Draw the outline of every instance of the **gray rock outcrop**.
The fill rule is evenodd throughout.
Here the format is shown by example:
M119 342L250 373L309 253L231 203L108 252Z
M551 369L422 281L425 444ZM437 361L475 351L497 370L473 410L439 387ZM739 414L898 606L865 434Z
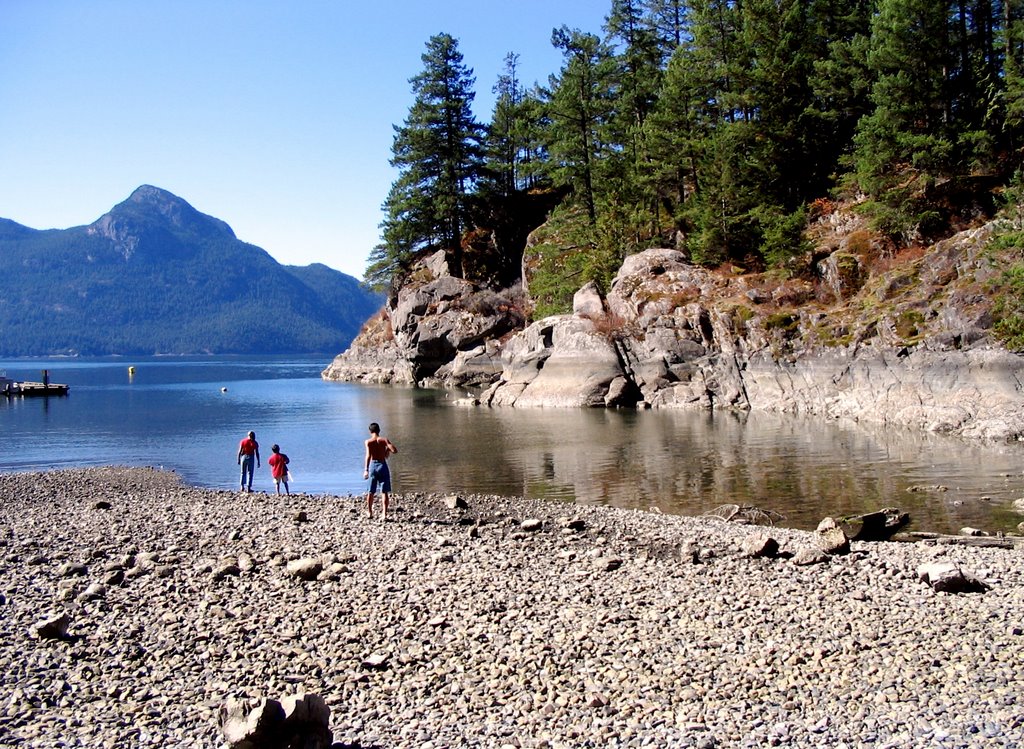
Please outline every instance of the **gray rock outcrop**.
M759 410L890 424L991 441L1011 441L1024 433L1024 358L991 341L992 316L976 289L995 273L982 254L993 229L990 224L938 243L910 267L870 276L849 242L837 241L831 254L811 265L818 284L796 276L766 288L759 277L713 271L691 264L684 253L673 249L651 249L626 257L606 296L592 283L575 293L572 313L544 318L522 329L524 305L514 291L494 292L448 275L442 257L427 258L389 307L322 375L328 379L482 388L481 405L527 407L621 407ZM842 308L816 303L816 295L849 302Z
M812 332L824 322L806 310L767 314L750 308L741 279L727 279L688 263L680 251L654 248L626 258L599 313L593 299L586 300L587 316L576 314L542 319L511 339L503 352L503 374L480 401L491 405L550 406L638 405L658 408L751 409L891 424L992 441L1012 441L1024 431L1024 358L988 341L965 315L949 308L939 323L942 333L908 348L884 329L858 333L871 338L842 345L823 345ZM734 287L736 303L721 302L730 297L730 283ZM712 298L719 300L714 306L701 301Z
M443 252L439 251L422 263L409 282L400 289L392 305L371 321L349 349L337 357L323 373L324 379L381 383L430 384L469 386L490 383L501 370L496 342L511 331L521 328L524 321L521 308L510 292L499 293L448 274Z

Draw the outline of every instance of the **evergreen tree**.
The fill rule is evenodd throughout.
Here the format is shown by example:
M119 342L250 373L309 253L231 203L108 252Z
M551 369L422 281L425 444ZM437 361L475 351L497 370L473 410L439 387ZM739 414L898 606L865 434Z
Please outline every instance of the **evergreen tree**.
M382 226L382 242L375 250L367 274L379 279L407 266L419 251L442 248L448 253L450 271L457 276L462 274L461 236L468 223L469 197L483 170L482 128L475 120L471 110L474 80L471 69L465 66L456 39L443 33L431 37L422 58L424 70L410 80L415 98L404 125L395 128L391 165L400 169L400 175L393 185L384 206L386 216Z
M509 52L504 59L505 67L492 91L497 95L487 137L487 164L490 181L499 195L507 196L517 189L519 181L519 166L521 162L521 107L524 96L518 76L519 54Z
M874 78L871 96L873 111L860 121L856 137L856 165L858 182L878 203L883 226L892 231L915 232L932 217L918 199L922 190L938 176L949 174L955 165L956 125L952 117L949 76L956 63L952 52L949 23L950 11L948 3L931 0L880 0L877 15L873 18L868 64Z
M487 188L498 195L507 196L518 190L537 186L545 155L541 131L544 119L540 100L536 92L525 89L518 77L519 54L510 53L505 56L505 67L493 88L496 98L490 125L487 131Z
M630 147L636 148L636 138L656 100L661 76L661 53L656 36L646 19L640 0L613 0L611 11L606 21L605 27L611 41L622 47L616 58L618 66L618 94L616 102L617 115L624 120Z
M660 46L640 0L614 0L605 25L609 40L617 48L615 79L617 93L615 111L609 122L609 134L613 144L607 174L609 199L615 202L618 214L626 225L621 227L623 236L634 246L640 245L643 233L657 233L659 204L656 193L649 188L648 174L652 166L644 125L655 105L662 75Z
M689 24L689 16L690 10L687 0L646 0L647 11L646 22L652 32L660 50L661 65L664 69L673 55L679 47L690 39Z
M757 139L752 145L751 170L758 172L751 178L760 185L764 195L787 211L795 210L808 196L809 185L816 178L811 172L815 162L807 157L811 134L806 112L811 102L809 82L815 50L806 11L806 0L749 0L743 5L742 39L754 65L747 74L749 106L757 123Z
M383 206L385 217L381 224L381 240L370 253L363 281L372 289L383 292L406 276L418 251L426 245L424 238L431 236L431 227L424 219L428 214L417 199L418 195L408 176L403 174L392 184Z
M550 115L546 105L544 92L539 85L535 84L532 88L523 92L523 98L519 107L520 116L518 134L520 138L521 158L518 168L518 180L520 189L528 189L544 185L549 182L550 163L546 133L550 125Z
M597 221L596 194L602 162L607 156L608 135L607 129L614 105L613 71L614 63L610 48L595 35L563 27L552 32L552 44L563 52L564 62L558 76L551 76L547 102L550 121L548 146L553 162L553 176L556 182L570 185L584 208L591 226Z
M1002 67L1002 79L1005 85L1005 92L1003 109L1004 121L1004 128L1000 138L1006 149L1013 153L1024 146L1024 0L1003 0L1003 14L1001 26L1001 45L1003 54Z
M700 189L698 166L703 147L710 135L711 123L705 115L704 107L707 100L707 79L700 74L692 44L684 43L678 47L669 61L655 107L645 123L645 131L652 162L644 176L645 188L654 195L661 208L659 216L663 214L669 217L674 243L684 245L693 228L693 222L687 218L687 208ZM663 234L660 224L655 234Z
M869 0L850 3L846 0L822 0L816 4L815 35L819 43L810 78L812 98L807 114L811 121L812 140L807 156L819 162L816 172L820 175L838 175L839 171L849 166L854 134L859 120L871 111L870 95L873 78L868 66L869 35L873 3ZM822 185L820 195L827 190Z
M691 4L691 40L682 59L693 108L692 119L695 137L690 148L694 165L694 189L683 214L685 222L693 226L687 244L696 261L715 264L731 257L742 257L757 245L750 232L754 225L748 213L761 198L749 176L756 165L749 159L757 130L750 124L754 114L750 98L750 54L743 44L741 7L730 0L694 0Z

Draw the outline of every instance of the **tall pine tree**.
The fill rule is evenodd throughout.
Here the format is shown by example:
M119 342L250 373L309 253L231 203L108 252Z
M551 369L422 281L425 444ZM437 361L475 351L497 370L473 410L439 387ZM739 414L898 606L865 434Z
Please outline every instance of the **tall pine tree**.
M508 53L505 58L505 66L493 89L496 99L486 139L487 189L505 198L516 191L536 186L545 156L540 129L543 122L541 103L535 91L527 90L519 79L519 54Z
M604 159L608 156L608 124L614 109L614 64L610 48L596 36L562 26L552 32L552 44L563 53L563 66L558 76L551 76L548 94L549 128L549 149L554 166L554 181L572 186L576 197L585 209L589 222L594 225L597 219L597 191Z
M662 51L642 0L614 0L605 24L609 40L615 48L617 102L614 115L610 118L612 147L607 178L610 184L607 191L624 223L622 234L634 248L641 243L643 234L657 234L659 207L656 192L651 190L647 176L652 167L651 156L646 139L645 123L655 106L662 77Z
M415 98L404 125L395 127L391 164L401 170L384 205L385 219L382 225L382 241L371 256L366 278L379 282L408 266L418 252L441 248L447 253L452 275L463 275L461 239L468 222L470 196L483 170L482 128L475 120L471 109L474 80L472 70L465 65L456 40L448 34L442 33L431 37L422 56L424 70L410 80Z
M950 174L955 165L956 124L951 115L950 76L955 64L949 24L950 12L949 3L932 0L880 0L877 15L873 18L868 64L874 79L871 95L873 111L860 120L856 137L856 167L858 183L875 199L881 225L890 232L913 236L935 218L919 198L936 177Z

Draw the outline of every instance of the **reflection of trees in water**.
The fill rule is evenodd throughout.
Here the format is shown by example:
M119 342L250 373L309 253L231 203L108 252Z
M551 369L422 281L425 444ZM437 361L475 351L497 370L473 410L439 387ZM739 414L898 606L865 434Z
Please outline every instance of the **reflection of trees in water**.
M992 486L993 464L1013 466L1013 455L932 435L774 414L748 414L665 411L634 412L599 409L499 409L454 407L434 396L414 398L415 407L397 415L392 435L400 441L402 470L410 473L401 491L453 491L512 494L642 509L657 507L665 512L697 515L727 503L752 505L784 514L788 525L812 529L822 517L859 514L888 505L908 510L917 528L952 531L967 524L994 530L992 505L977 499L981 494L998 495L1003 502L1012 501L1016 487ZM951 488L945 495L906 492L912 484L945 484Z

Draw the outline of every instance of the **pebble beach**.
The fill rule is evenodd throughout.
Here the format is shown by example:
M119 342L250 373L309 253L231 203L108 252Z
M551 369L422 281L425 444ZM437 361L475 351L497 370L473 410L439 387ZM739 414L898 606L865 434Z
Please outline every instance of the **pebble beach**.
M368 519L361 497L241 493L188 487L174 474L153 469L111 467L0 476L0 747L226 747L220 710L230 699L250 702L300 693L320 695L329 707L335 748L464 747L1014 747L1024 745L1024 550L927 543L853 543L850 553L799 566L794 555L817 544L816 533L770 528L781 549L775 558L752 558L742 551L754 528L719 520L493 496L413 494L395 496L390 520ZM938 593L917 576L920 564L952 560L988 585L983 593ZM62 617L61 637L44 637L38 624Z

